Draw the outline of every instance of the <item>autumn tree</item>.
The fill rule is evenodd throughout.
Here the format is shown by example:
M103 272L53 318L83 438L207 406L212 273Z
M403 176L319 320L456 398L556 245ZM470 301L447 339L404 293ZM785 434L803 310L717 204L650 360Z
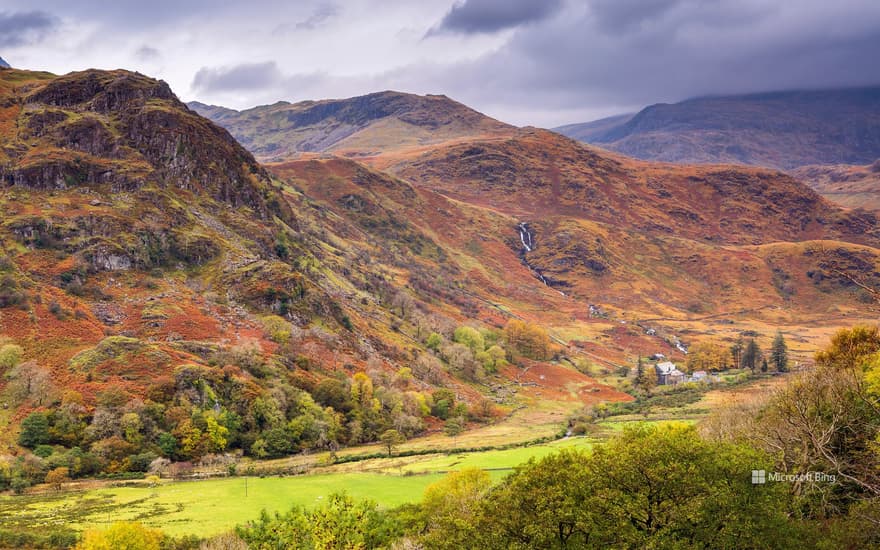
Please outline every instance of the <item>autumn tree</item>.
M474 541L468 534L469 528L478 510L478 506L491 487L492 483L489 474L479 468L469 467L450 474L426 488L421 504L421 511L424 517L425 531L422 541L426 548L447 549L472 548Z
M483 335L475 328L468 326L461 326L456 329L453 336L453 340L457 343L465 345L475 354L483 352L485 348L485 341Z
M148 528L139 523L133 522L118 522L103 530L89 530L85 532L81 541L75 548L79 550L115 550L119 549L132 550L160 550L164 537L160 531Z
M433 385L440 385L443 381L443 376L444 372L442 363L435 357L429 353L423 353L412 363L412 373L418 379L429 383Z
M876 327L857 327L837 333L827 348L817 354L815 368L791 377L787 384L775 394L761 415L761 425L752 429L754 444L780 455L782 471L795 472L811 471L833 473L838 481L832 484L807 479L796 482L795 490L807 499L805 506L815 506L821 515L847 508L855 501L870 499L876 502L880 499L880 452L876 443L880 437L880 359L880 333Z
M508 345L508 349L520 354L525 357L537 360L545 360L550 358L552 354L552 344L548 333L541 327L515 319L511 319L506 325L504 331L504 338Z
M695 344L689 348L686 363L686 368L689 373L697 371L721 371L730 368L730 354L728 348L722 343L712 340L704 340Z
M58 467L49 471L46 475L45 482L53 487L55 490L60 491L64 484L71 481L69 468L65 467Z
M12 344L5 344L0 347L0 372L15 368L22 360L23 351L20 346Z
M389 458L393 456L393 450L399 445L406 441L406 439L401 433L394 429L388 429L380 435L379 439L383 446L386 450Z

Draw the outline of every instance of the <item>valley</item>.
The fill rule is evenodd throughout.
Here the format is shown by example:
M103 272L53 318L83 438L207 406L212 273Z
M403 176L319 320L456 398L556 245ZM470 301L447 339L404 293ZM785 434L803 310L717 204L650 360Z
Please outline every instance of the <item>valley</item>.
M373 499L382 510L404 510L449 473L484 470L497 487L538 462L619 445L627 437L693 435L739 400L770 400L787 382L813 370L816 353L842 328L876 323L880 239L873 211L838 207L797 178L772 169L727 165L681 165L632 159L542 129L507 125L445 97L385 92L349 99L277 104L240 111L180 101L167 84L133 72L89 70L62 75L0 68L0 429L0 540L52 546L49 536L75 541L81 529L132 519L173 536L213 537L260 517L260 509L240 496L244 483L269 512L319 508L338 491ZM683 378L667 384L658 374L667 362ZM58 527L46 535L33 528L46 523Z

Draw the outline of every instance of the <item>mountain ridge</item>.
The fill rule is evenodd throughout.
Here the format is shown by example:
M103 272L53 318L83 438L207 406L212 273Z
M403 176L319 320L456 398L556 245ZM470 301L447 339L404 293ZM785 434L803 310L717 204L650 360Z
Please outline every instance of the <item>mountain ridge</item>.
M568 125L555 129L564 134L641 159L683 163L731 163L756 165L782 169L790 169L809 164L859 164L873 162L880 153L880 85L837 89L781 91L736 95L704 96L670 104L650 105L629 118L596 130L597 121L583 125Z
M476 129L485 134L508 132L512 127L484 115L443 95L418 95L392 91L384 91L345 99L309 101L294 103L283 102L237 111L230 109L191 102L190 107L219 123L225 125L238 140L263 160L283 160L299 153L319 153L332 151L357 156L398 144L423 145L470 134Z

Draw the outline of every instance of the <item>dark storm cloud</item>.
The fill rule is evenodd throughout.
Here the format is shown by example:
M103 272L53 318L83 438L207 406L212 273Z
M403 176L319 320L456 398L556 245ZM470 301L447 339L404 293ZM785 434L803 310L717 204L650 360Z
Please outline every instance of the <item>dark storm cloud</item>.
M429 34L448 32L471 34L478 33L491 33L543 20L558 10L562 4L562 0L465 0L454 5L438 25L431 30Z
M241 64L229 67L201 68L196 74L192 83L192 88L198 92L211 93L248 90L257 90L276 86L281 82L282 76L275 62Z
M880 3L868 0L840 0L831 5L823 0L772 2L768 0L651 0L647 1L593 0L567 3L565 14L519 29L504 46L479 59L450 66L433 76L453 93L476 105L492 105L492 111L501 115L534 109L566 111L582 107L639 107L660 101L676 101L697 95L786 89L848 86L880 83L880 65L875 58L880 48Z
M57 25L57 18L43 11L30 11L28 12L0 12L0 46L7 47L12 47L24 45L39 41Z

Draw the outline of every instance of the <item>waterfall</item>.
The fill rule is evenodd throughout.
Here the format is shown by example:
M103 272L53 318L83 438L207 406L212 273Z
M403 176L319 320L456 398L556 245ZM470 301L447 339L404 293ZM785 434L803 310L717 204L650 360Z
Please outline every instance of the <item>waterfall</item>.
M519 222L517 227L522 245L520 252L520 256L523 263L542 283L549 287L551 286L548 280L542 275L541 271L533 267L526 259L526 253L530 252L534 250L534 244L532 234L527 222ZM565 295L560 290L560 294Z
M526 222L521 222L517 225L518 229L522 245L523 245L523 252L531 252L533 249L532 237Z

